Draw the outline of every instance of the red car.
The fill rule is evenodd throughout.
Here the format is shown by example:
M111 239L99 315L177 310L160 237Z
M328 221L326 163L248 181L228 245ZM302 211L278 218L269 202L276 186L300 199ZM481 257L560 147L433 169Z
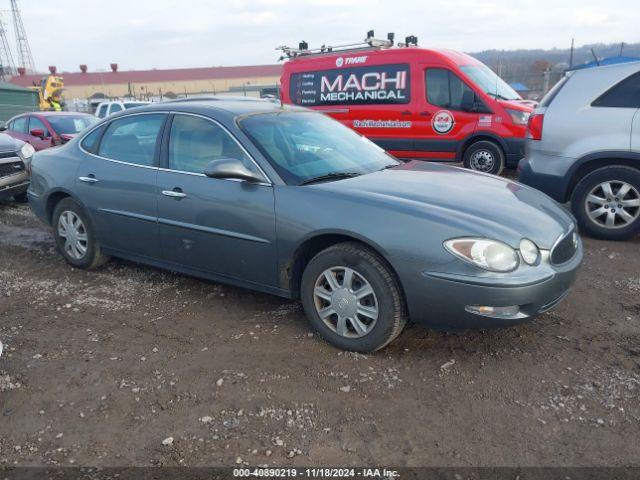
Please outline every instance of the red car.
M91 125L98 121L96 117L89 114L74 112L55 112L34 112L17 115L4 124L5 133L32 145L36 151L63 144ZM0 126L0 131L4 129Z
M339 51L322 49L318 51L308 50L305 42L298 50L283 48L289 59L284 65L281 81L283 101L321 111L359 132L399 158L463 162L467 168L497 174L506 166L516 166L523 154L527 121L532 107L488 67L471 56L450 50L425 49L414 46L368 47Z

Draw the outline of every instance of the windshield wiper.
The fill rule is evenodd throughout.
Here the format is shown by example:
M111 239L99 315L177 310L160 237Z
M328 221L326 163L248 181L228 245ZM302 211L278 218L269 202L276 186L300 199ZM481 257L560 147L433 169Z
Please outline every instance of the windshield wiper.
M378 171L386 170L392 168L396 167L400 164L389 164L379 169Z
M300 185L305 185L325 181L337 179L350 178L355 177L361 175L360 173L352 172L345 172L341 173L337 172L333 172L327 174L311 178L300 183Z

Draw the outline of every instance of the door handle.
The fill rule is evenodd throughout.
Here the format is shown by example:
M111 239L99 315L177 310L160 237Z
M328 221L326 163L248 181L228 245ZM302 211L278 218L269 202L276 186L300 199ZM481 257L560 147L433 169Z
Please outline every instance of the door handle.
M428 118L432 116L432 113L427 111L424 111L419 113L420 116L423 116Z
M84 177L82 176L78 178L79 181L92 184L97 183L99 180L92 175L88 175L90 176Z
M182 192L183 191L169 190L163 190L162 193L163 195L174 198L183 198L187 196L187 194Z

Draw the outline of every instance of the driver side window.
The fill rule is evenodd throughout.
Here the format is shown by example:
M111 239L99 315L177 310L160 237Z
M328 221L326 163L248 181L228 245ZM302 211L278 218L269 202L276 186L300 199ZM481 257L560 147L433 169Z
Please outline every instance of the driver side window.
M201 117L176 114L173 119L170 132L168 158L168 168L177 171L202 174L209 162L223 158L234 158L242 161L245 166L255 172L253 163L234 139L220 125Z
M426 80L427 100L431 105L454 110L463 110L462 106L465 98L474 98L474 91L456 75L447 69L435 68L426 69Z

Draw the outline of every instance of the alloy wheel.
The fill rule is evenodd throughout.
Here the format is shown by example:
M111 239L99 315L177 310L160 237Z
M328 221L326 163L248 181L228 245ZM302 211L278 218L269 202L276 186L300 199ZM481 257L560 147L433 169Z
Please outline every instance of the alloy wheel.
M60 214L58 222L58 236L64 239L64 251L72 258L78 260L82 259L85 255L87 251L88 241L88 237L86 229L80 217L74 212L69 210L65 210Z
M317 313L328 328L339 335L348 338L361 338L368 334L374 327L377 321L379 313L379 307L377 298L372 286L362 274L351 268L342 266L328 268L317 279L314 286L314 302Z
M640 215L640 192L633 186L627 182L614 180L601 183L594 187L587 196L585 202L585 206L586 212L591 221L598 225L609 229L620 228L624 228L637 220Z
M490 172L493 168L495 163L495 159L493 153L487 150L478 150L471 156L470 161L470 165L472 170L484 172Z

